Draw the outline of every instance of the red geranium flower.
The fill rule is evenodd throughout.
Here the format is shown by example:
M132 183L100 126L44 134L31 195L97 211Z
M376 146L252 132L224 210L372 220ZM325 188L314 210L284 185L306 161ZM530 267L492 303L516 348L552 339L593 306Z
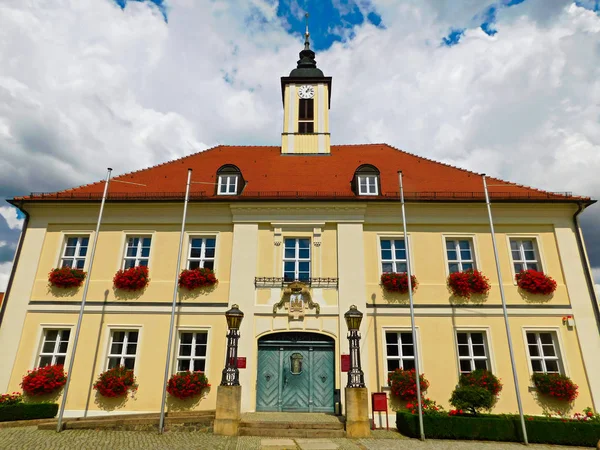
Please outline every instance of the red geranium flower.
M479 270L468 270L450 274L447 280L447 284L451 291L453 296L462 297L469 299L472 294L479 294L484 295L488 293L490 289L489 279L483 275Z
M536 373L532 375L532 380L537 389L540 394L552 397L556 399L571 402L578 396L578 387L569 377L555 373Z
M129 390L137 390L138 386L133 371L122 366L118 366L101 373L93 386L102 396L111 398L118 397L122 397L126 396Z
M517 273L515 277L517 282L518 287L532 294L536 294L547 295L551 294L556 290L557 284L555 280L541 272L530 269Z
M67 375L64 371L63 365L48 365L48 366L37 368L29 371L22 379L21 386L26 394L33 396L47 394L51 393L61 388L66 383Z
M397 369L388 374L388 383L391 388L392 394L400 399L414 402L417 398L416 373L414 369L409 370ZM420 381L420 387L422 395L428 388L430 384L421 373L419 377Z
M86 276L86 272L82 270L74 268L66 267L52 269L49 273L48 280L50 285L61 288L65 288L78 287L82 285L84 280Z
M198 395L205 389L211 386L208 382L208 380L204 373L199 371L195 372L187 371L172 375L167 384L167 392L171 395L180 399L184 399Z
M149 277L149 270L147 266L138 266L127 269L118 271L115 275L113 279L114 286L119 289L133 291L140 290L146 287L150 280Z
M218 282L212 270L207 268L195 268L197 269L183 270L180 275L178 283L181 288L185 288L191 290L201 287L212 286Z
M394 292L398 292L402 294L408 293L408 276L406 272L396 273L383 273L381 276L381 283L387 291ZM414 292L418 286L418 282L415 276L411 275L412 292Z

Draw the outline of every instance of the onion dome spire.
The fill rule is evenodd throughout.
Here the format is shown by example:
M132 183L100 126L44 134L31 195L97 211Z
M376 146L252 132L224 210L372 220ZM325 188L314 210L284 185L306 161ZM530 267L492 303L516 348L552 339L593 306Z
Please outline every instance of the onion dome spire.
M299 54L300 58L297 63L297 68L291 71L290 76L295 78L299 77L306 78L319 78L324 77L323 72L316 67L315 52L310 49L310 43L309 39L310 35L308 25L308 13L305 14L306 22L306 26L304 48Z

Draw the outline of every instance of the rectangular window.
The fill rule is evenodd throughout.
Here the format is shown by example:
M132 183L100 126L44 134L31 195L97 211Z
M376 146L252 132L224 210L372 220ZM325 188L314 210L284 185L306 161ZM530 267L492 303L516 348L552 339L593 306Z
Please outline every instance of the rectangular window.
M204 372L206 367L207 341L208 331L203 331L201 332L182 332L180 335L180 340L177 361L177 372L190 371L200 371Z
M381 239L381 253L382 273L388 273L392 272L397 273L407 272L406 247L403 239Z
M237 195L238 177L237 175L219 175L218 182L218 195Z
M560 358L556 336L554 332L528 332L526 333L529 356L533 372L546 373L563 373L561 358Z
M314 120L314 99L299 99L299 120Z
M65 363L70 334L70 329L45 329L44 332L42 347L38 359L38 366L42 367L55 364L64 365Z
M109 369L119 366L124 366L128 369L134 370L138 341L139 331L125 330L123 331L112 331L111 334L110 346L108 358L108 369Z
M311 262L310 249L310 239L306 238L286 238L284 241L284 267L283 269L285 281L295 281L293 280L308 281L310 278L310 266Z
M453 273L461 271L472 270L476 269L476 268L472 246L472 241L469 239L446 239L446 247L449 273Z
M188 269L205 268L214 270L216 239L214 238L204 238L192 237L190 239L187 266Z
M488 355L486 337L484 332L465 332L461 331L456 334L457 340L459 365L460 373L469 373L473 370L480 369L490 370L490 367Z
M359 195L378 195L377 175L360 175L356 178L358 178L359 191Z
M85 261L89 242L89 236L71 236L66 238L65 244L61 260L61 267L66 267L79 269L83 269L85 265Z
M385 335L386 339L386 354L387 372L391 372L399 368L406 370L415 369L415 352L413 342L413 337L411 332L404 332L386 331Z
M126 269L139 266L148 266L151 243L151 236L127 236L126 253L124 259L124 268Z
M510 239L511 252L515 273L518 273L522 271L531 269L536 271L541 270L536 243L534 239Z
M299 99L299 115L298 132L302 134L310 133L314 133L314 99Z

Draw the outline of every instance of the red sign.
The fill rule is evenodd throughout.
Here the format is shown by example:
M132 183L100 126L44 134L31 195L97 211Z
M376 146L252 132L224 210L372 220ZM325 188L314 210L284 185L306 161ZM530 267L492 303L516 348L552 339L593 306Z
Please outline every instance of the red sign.
M349 372L350 368L350 355L344 354L343 354L341 356L341 368L342 372Z
M372 403L373 411L376 412L383 412L387 411L388 408L387 395L386 393L372 393Z
M238 357L237 360L237 368L240 369L245 369L246 367L246 357Z

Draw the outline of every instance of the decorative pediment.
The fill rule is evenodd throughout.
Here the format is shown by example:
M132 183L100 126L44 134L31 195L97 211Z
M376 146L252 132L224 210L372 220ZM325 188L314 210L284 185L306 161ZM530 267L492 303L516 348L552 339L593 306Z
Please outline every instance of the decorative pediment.
M291 283L283 290L281 300L273 306L273 312L274 314L283 307L287 309L290 317L297 320L304 316L306 309L315 309L316 313L320 314L320 305L312 301L312 299L310 291L307 284L297 281Z

